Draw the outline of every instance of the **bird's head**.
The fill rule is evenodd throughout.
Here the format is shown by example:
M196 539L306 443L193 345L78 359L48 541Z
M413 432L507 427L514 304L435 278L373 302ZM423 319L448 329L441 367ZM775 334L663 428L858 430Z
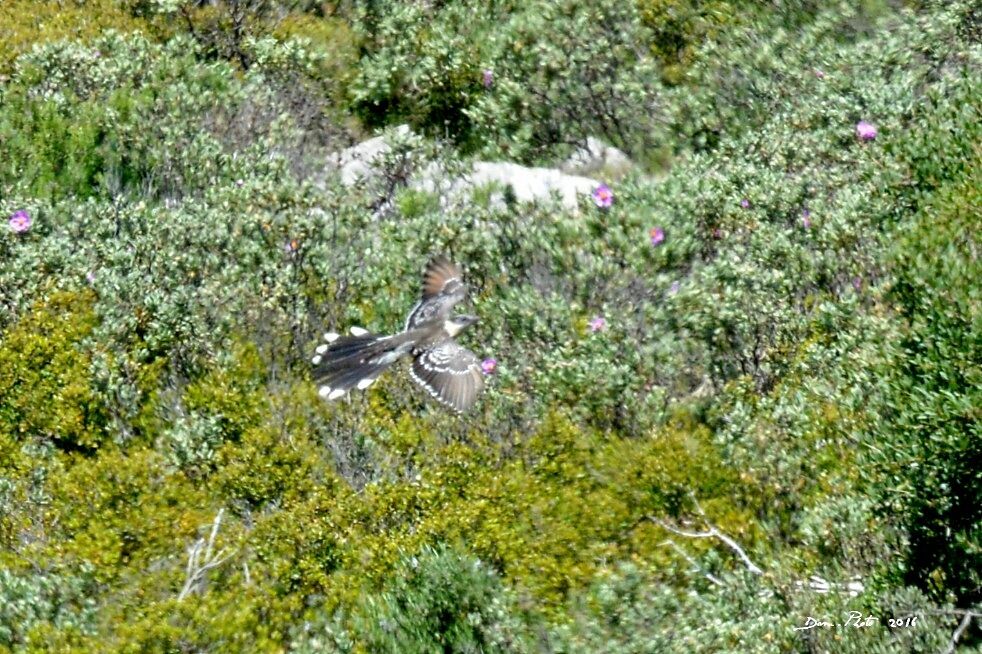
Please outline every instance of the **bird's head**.
M455 336L470 326L478 322L478 317L474 315L466 314L452 317L452 318L446 321L445 326L446 330L451 337Z

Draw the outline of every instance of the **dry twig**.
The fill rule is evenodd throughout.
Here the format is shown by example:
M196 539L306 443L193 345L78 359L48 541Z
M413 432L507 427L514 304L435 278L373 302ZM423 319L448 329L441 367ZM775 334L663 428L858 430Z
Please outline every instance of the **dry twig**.
M214 543L220 527L224 509L220 509L213 522L210 534L208 539L200 538L188 548L188 561L186 571L186 580L177 600L182 600L193 592L199 593L203 592L206 573L229 559L233 555L224 548L214 553Z

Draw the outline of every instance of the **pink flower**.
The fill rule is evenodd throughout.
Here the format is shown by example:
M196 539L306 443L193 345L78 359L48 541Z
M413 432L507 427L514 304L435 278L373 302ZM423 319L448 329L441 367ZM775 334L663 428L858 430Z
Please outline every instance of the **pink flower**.
M489 69L485 69L482 73L482 82L484 87L489 89L493 84L493 71Z
M595 332L602 331L606 327L606 323L605 319L601 316L595 316L589 323L589 327L591 332Z
M597 207L604 209L608 208L612 205L614 198L612 190L605 184L601 184L592 192L592 197Z
M95 283L96 277L94 271L89 271L86 275L86 281L91 285Z
M26 210L18 210L11 215L8 222L10 229L14 232L19 234L27 232L31 227L33 222L32 219Z
M664 242L666 237L664 229L659 226L651 229L649 232L651 243L653 246L657 246Z
M815 75L818 79L824 79L826 75L824 71L820 69L816 68L813 71Z
M810 212L807 208L802 211L802 226L806 229L810 229L811 227Z
M740 206L745 209L749 209L750 207L750 203L749 199L745 198L743 198L740 203Z
M863 281L861 276L855 276L852 280L852 285L855 291L859 292L862 289Z
M497 362L495 358L487 358L482 361L481 366L482 372L486 375L490 375L495 373L497 368Z
M872 124L864 120L857 123L856 128L856 134L859 139L865 142L874 140L877 136L877 128Z

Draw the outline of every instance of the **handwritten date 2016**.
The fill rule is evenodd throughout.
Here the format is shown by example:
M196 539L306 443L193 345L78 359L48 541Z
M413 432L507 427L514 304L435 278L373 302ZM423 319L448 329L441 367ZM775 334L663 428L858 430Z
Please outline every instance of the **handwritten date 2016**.
M869 614L864 617L862 612L856 611L849 611L844 622L834 622L827 620L820 620L808 615L803 625L794 627L795 631L808 630L818 628L848 628L863 629L872 627L879 624L880 619ZM888 618L885 623L891 628L905 628L917 626L918 616L906 616L899 618Z

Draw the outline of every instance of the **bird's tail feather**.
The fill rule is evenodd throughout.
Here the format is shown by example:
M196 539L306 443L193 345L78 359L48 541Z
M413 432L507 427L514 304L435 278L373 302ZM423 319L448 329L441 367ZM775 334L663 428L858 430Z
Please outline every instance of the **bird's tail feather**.
M367 333L363 330L353 329L351 336L342 336L335 334L325 334L326 343L317 348L317 352L312 361L314 368L313 373L319 387L318 391L321 397L332 400L341 397L353 388L366 389L377 377L411 349L412 342L401 334L394 336L381 336Z

